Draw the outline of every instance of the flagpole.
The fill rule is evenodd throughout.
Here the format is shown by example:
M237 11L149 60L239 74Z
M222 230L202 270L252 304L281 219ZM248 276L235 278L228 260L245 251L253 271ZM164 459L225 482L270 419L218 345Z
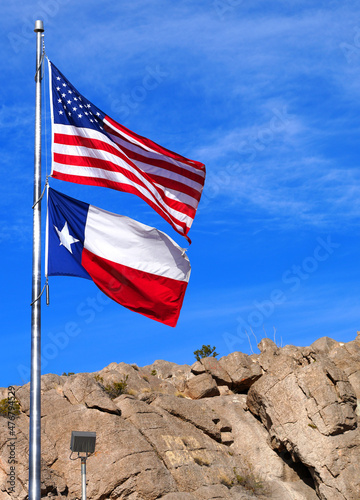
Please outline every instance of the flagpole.
M41 297L41 173L41 107L42 33L44 32L43 21L37 19L35 23L36 43L36 72L35 76L36 88L35 133L34 168L33 226L33 254L32 277L31 352L30 408L29 465L29 500L40 500L41 494Z

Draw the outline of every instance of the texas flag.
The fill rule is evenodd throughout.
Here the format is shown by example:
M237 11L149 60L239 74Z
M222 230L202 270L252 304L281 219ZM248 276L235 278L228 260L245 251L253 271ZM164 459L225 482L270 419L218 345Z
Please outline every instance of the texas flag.
M75 276L90 279L108 296L125 307L170 326L176 326L191 271L190 263L184 249L179 246L165 233L124 216L114 214L67 196L49 187L48 193L47 243L46 276Z

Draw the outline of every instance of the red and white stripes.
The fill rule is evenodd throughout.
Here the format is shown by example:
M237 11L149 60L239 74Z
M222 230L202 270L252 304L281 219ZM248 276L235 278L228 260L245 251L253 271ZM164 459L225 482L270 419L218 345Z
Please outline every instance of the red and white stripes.
M98 185L135 194L145 201L180 233L186 236L192 224L201 195L205 178L205 167L202 163L190 160L164 148L150 140L138 135L108 117L104 117L104 131L56 123L53 124L53 157L52 176L62 180L84 184Z

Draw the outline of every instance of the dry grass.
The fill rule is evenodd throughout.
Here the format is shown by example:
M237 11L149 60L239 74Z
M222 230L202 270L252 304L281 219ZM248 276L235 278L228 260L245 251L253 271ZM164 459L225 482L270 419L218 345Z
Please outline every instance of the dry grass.
M195 463L200 466L210 466L210 464L209 460L205 459L201 457L196 456L194 457L193 458Z

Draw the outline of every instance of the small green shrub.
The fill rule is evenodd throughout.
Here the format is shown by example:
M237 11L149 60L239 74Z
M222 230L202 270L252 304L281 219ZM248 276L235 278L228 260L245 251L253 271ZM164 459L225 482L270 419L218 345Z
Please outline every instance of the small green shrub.
M0 400L0 416L8 417L10 413L16 416L20 415L20 406L19 402L15 399L16 400L10 400L7 398L3 398L5 399Z
M118 382L114 382L105 386L104 385L104 389L112 400L119 396L127 393L127 385L128 375L125 375L122 381Z
M97 374L95 374L94 377L95 381L101 384L103 383L103 377L101 375Z
M234 471L236 480L239 484L243 484L245 482L245 478L242 476L241 476Z
M317 429L317 426L315 424L311 423L309 423L308 426L314 429Z
M175 396L181 398L186 398L185 394L179 391L176 391Z
M154 368L151 372L152 377L153 376L157 376L157 372Z
M135 364L131 364L131 366L135 371L139 371L139 367Z
M249 491L256 493L258 490L263 488L263 484L261 479L257 478L253 472L251 465L244 475L240 475L236 472L236 468L234 466L233 471L235 476L236 482L242 486Z
M203 358L213 356L211 357L215 357L219 355L215 352L216 348L217 347L212 347L209 345L203 345L201 349L195 350L194 353L196 360L199 361Z
M67 372L69 373L64 372L63 371L62 376L70 376L76 374L73 372Z

